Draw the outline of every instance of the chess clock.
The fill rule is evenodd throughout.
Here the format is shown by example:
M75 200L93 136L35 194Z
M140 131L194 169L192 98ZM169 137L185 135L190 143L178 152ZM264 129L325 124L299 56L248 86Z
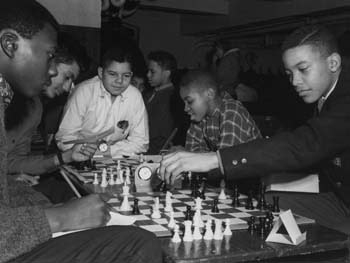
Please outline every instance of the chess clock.
M99 151L104 152L106 152L108 150L108 146L107 142L103 140L103 141L100 142L98 146Z
M143 162L136 168L135 173L135 187L137 192L152 192L153 190L154 181L156 180L160 181L159 176L159 174L158 176L160 163Z

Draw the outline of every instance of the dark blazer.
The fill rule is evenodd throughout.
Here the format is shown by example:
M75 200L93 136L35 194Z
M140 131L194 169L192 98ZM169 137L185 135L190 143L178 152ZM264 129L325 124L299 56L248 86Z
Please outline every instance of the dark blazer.
M251 176L262 176L276 172L291 172L315 168L320 175L321 187L321 191L333 191L350 206L350 82L349 73L345 72L341 72L337 85L324 104L319 115L312 118L306 124L301 126L293 131L279 134L269 139L256 140L248 143L220 150L220 154L225 174L228 179Z

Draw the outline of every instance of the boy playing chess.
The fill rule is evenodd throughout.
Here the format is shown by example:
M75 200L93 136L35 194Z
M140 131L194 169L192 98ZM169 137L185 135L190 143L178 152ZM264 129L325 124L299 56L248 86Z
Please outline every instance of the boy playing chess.
M329 31L322 27L313 25L300 28L287 37L282 46L284 67L290 81L301 98L307 103L317 103L317 115L301 126L293 131L281 133L269 139L255 140L245 144L218 150L217 152L202 153L177 152L165 156L161 164L161 173L165 179L173 181L183 171L205 172L219 167L227 179L243 178L256 175L261 176L275 172L292 171L315 168L319 171L321 192L317 194L287 193L281 196L280 204L281 208L290 209L295 213L315 219L318 223L350 234L350 194L349 190L350 182L349 174L350 170L350 140L348 139L350 131L350 92L347 77L350 75L341 68L341 59L335 38Z

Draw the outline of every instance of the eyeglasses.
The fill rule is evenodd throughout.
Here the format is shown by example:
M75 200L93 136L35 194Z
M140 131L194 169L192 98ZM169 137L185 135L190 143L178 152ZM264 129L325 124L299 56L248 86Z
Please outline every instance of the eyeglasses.
M113 78L118 79L118 80L121 79L122 81L126 81L131 79L133 74L133 72L117 73L119 72L111 71L107 71L107 74Z

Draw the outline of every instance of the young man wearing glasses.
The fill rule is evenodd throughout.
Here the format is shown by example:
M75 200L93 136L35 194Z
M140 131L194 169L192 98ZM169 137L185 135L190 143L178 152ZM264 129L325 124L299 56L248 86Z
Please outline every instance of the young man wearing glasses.
M141 94L138 89L130 84L132 76L133 62L132 52L125 47L122 46L113 48L107 51L103 57L101 67L98 68L98 76L88 80L77 86L67 103L65 113L56 136L58 147L62 150L68 150L72 145L68 144L64 144L64 142L76 139L86 138L103 133L107 130L114 128L114 132L105 138L108 146L106 150L113 157L124 155L128 155L147 151L149 139L148 134L147 112ZM121 122L129 124L122 129L119 127Z

